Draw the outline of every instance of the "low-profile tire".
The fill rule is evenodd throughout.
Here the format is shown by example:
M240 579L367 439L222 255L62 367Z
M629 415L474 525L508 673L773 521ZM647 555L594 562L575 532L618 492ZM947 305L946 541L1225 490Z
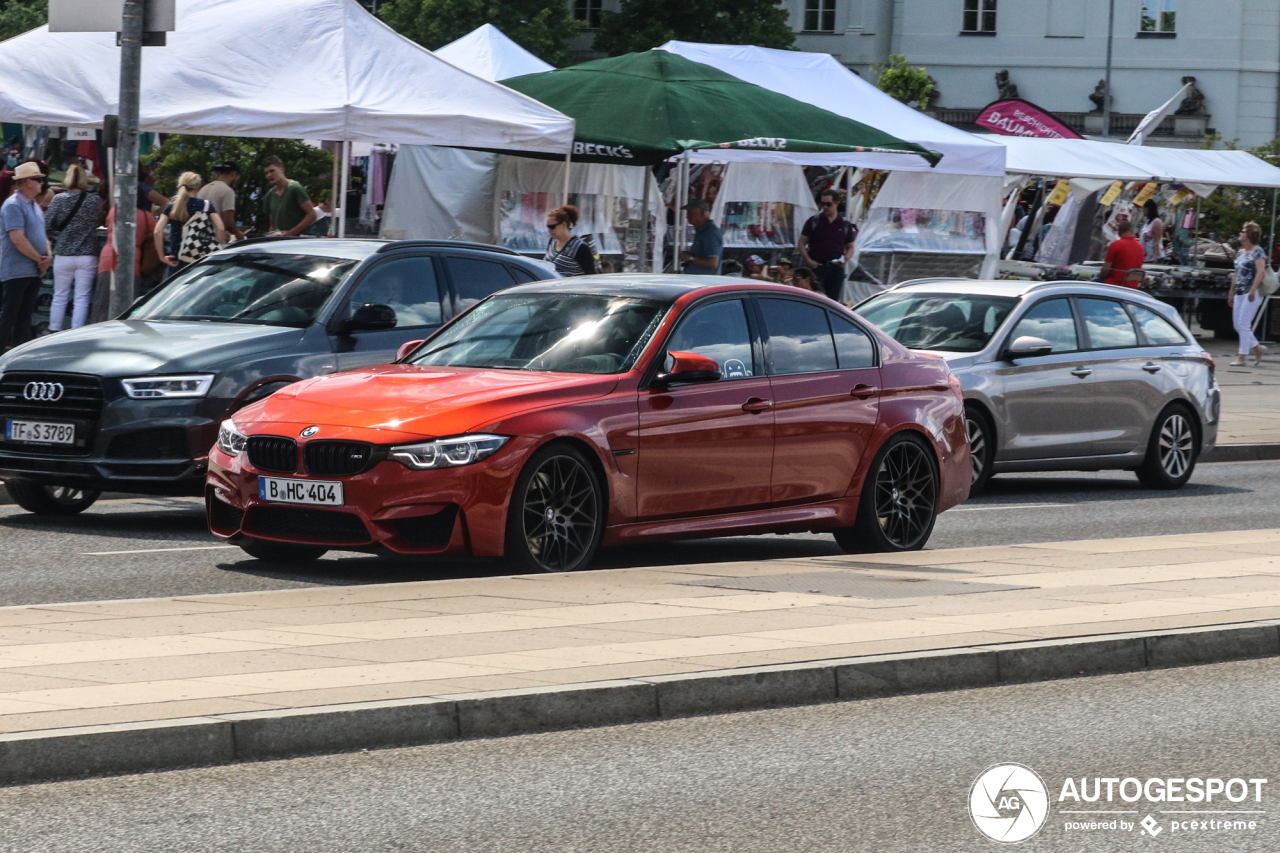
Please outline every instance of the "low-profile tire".
M254 539L250 539L237 543L242 550L250 556L263 561L290 564L309 564L319 559L329 550L321 546L308 546Z
M995 452L995 434L989 418L976 404L967 404L965 408L966 426L969 439L972 474L969 496L973 497L981 493L993 475L993 467Z
M505 559L516 572L568 572L588 568L604 533L606 507L603 486L585 454L570 444L555 443L543 447L528 460L516 481L511 498L505 537Z
M939 495L940 474L934 451L923 438L911 431L892 436L876 455L868 469L854 526L835 531L835 540L846 553L895 552L919 550L927 543L936 521Z
M1199 445L1195 416L1185 405L1172 404L1160 412L1154 423L1143 463L1136 471L1139 481L1148 488L1166 490L1179 489L1189 480L1194 470L1198 455Z
M79 514L94 504L101 495L101 491L65 486L47 485L23 481L6 481L5 487L16 503L22 508L34 514L53 516L69 516Z

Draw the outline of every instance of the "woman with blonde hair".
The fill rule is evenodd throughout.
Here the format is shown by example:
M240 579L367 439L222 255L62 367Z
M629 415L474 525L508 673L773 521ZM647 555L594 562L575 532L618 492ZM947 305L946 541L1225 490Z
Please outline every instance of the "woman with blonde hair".
M194 172L184 172L178 180L179 190L172 202L164 207L155 227L154 236L157 251L169 269L165 278L172 277L187 267L201 260L226 241L226 232L221 217L217 215L211 202L197 198L197 193L203 184L200 176ZM169 251L165 251L164 240L165 227L171 223Z
M1246 364L1248 354L1253 351L1255 367L1259 364L1267 348L1259 344L1253 332L1253 327L1260 309L1265 300L1259 290L1267 268L1266 252L1258 246L1261 236L1261 228L1256 222L1248 222L1243 225L1240 235L1241 247L1237 253L1232 287L1228 294L1228 306L1232 308L1234 326L1239 336L1238 357L1230 366L1242 366Z
M83 167L74 163L68 168L62 182L65 190L53 198L44 214L46 233L54 239L53 254L54 293L52 299L49 329L54 332L63 330L66 311L74 287L74 299L71 328L79 328L87 322L98 263L96 231L101 219L100 199L88 191L88 175Z

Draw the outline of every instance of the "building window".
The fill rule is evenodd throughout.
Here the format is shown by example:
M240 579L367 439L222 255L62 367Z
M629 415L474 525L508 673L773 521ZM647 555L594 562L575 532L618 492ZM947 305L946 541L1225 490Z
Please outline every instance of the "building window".
M574 0L574 18L585 23L584 27L588 29L599 29L601 21L601 12L602 0Z
M964 0L964 7L962 33L996 33L996 16L997 0Z
M1163 33L1171 34L1176 33L1176 0L1142 0L1142 7L1140 23L1140 33Z
M804 32L820 32L833 33L835 29L835 0L806 0L804 22Z

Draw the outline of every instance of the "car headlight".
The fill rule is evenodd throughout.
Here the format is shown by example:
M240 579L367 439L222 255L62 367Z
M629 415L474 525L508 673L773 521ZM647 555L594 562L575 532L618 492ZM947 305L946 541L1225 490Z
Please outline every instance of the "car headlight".
M417 470L465 466L482 460L492 455L508 441L510 437L480 434L441 439L417 444L392 447L389 456L409 468Z
M238 430L230 418L221 423L217 440L217 447L228 456L235 457L246 448L247 437Z
M140 377L121 380L127 396L134 399L189 398L202 398L207 395L214 379L213 374L197 374L193 375L153 377Z

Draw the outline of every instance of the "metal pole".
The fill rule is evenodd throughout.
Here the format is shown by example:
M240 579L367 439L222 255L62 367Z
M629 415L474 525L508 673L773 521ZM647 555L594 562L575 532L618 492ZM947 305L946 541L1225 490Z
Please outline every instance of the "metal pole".
M1105 75L1105 87L1103 109L1103 136L1109 138L1111 134L1111 86L1113 45L1115 0L1110 0L1108 24Z
M332 174L331 179L330 208L331 208L329 226L327 230L329 236L334 237L337 233L337 216L339 201L338 195L341 165L340 160L342 148L340 143L334 146Z
M1271 264L1274 256L1275 236L1277 212L1277 193L1280 192L1280 188L1273 188L1273 199L1270 234L1268 252L1268 264Z
M642 197L642 227L637 259L639 272L645 272L646 268L651 266L652 256L648 249L650 226L650 207L652 174L649 167L642 167L643 192Z
M124 0L121 36L121 58L119 96L119 126L115 181L117 212L114 233L116 241L117 262L115 273L112 278L109 305L112 319L121 316L135 300L136 215L138 186L138 149L140 85L143 32L147 0Z
M563 205L569 205L570 182L571 162L571 151L566 153L565 160L565 166L563 192Z
M341 213L337 228L337 234L338 238L344 238L346 233L346 204L349 186L350 168L350 141L343 140L341 147L341 153L342 161L340 194L342 202L342 207L337 209Z

